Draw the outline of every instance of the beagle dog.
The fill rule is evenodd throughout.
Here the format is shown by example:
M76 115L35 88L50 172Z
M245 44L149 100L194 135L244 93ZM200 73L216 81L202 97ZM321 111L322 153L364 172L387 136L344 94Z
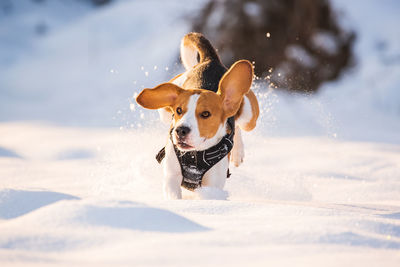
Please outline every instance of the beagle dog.
M159 109L161 120L171 126L166 147L158 154L158 160L162 163L164 174L163 186L165 197L169 199L182 199L182 187L193 191L200 187L212 187L223 189L227 176L229 177L229 161L238 166L243 162L244 152L241 130L250 131L255 128L257 119L259 115L259 108L256 96L250 89L253 78L253 66L248 60L238 60L228 70L222 63L216 51L208 40L201 33L189 33L182 38L181 45L181 58L186 71L167 82L150 89L144 89L136 98L137 103L146 109Z

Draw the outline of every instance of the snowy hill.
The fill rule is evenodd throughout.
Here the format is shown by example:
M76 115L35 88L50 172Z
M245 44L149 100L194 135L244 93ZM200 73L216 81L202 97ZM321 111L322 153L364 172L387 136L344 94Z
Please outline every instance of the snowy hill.
M400 65L396 60L400 54L398 29L392 25L399 24L397 1L372 2L335 0L334 5L345 13L344 24L356 28L358 35L356 50L359 65L342 80L326 85L317 96L291 95L270 89L263 83L254 84L263 111L256 131L244 135L246 157L243 166L234 168L223 192L210 190L196 194L186 192L184 201L166 201L162 199L161 184L162 170L153 157L164 144L167 129L159 124L156 112L142 110L133 101L133 96L144 87L151 87L169 78L181 68L177 61L179 40L189 29L185 16L199 7L200 1L192 5L182 5L180 1L116 1L109 6L95 10L77 1L62 9L59 1L45 1L41 7L24 0L11 17L0 17L0 39L9 41L0 43L0 266L7 266L269 266L398 266L400 262L400 100ZM45 13L47 17L48 33L38 36L32 33L21 18L36 22ZM23 29L25 34L15 34L16 29Z

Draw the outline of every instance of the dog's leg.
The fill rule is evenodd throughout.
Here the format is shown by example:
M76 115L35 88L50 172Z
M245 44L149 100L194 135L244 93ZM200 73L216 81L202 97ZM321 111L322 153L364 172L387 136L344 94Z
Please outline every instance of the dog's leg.
M235 127L234 144L233 148L232 149L230 157L230 161L233 163L235 167L238 167L243 161L245 155L244 150L244 146L241 134L241 130L240 127Z
M165 153L165 158L163 162L164 178L163 185L164 192L164 196L168 199L181 199L182 197L181 185L182 181L182 175L180 166L172 144L171 140L168 140L165 150L166 154Z
M245 155L244 152L244 146L241 134L241 130L249 131L253 130L256 125L256 122L259 115L259 108L258 104L257 99L254 93L250 90L244 97L240 108L237 115L235 116L235 120L236 128L235 126L234 145L230 156L230 161L237 167L242 163Z
M227 176L227 172L229 164L228 158L227 156L221 160L203 175L202 186L207 187L213 187L221 189L224 187Z

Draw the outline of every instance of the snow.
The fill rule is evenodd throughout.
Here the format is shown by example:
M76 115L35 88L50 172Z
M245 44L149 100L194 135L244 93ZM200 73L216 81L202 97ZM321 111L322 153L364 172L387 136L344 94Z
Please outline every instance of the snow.
M362 142L347 142L315 137L264 137L258 134L244 134L247 156L244 165L233 169L225 190L229 200L193 200L163 201L160 180L163 172L154 159L155 152L162 146L165 132L157 130L151 135L142 130L120 131L109 129L86 129L23 123L1 123L0 140L22 158L2 157L1 162L2 189L0 195L1 240L0 260L8 266L29 264L33 266L58 265L161 265L174 266L184 265L189 261L195 266L203 266L210 262L236 266L248 263L259 267L268 263L279 265L294 264L304 266L311 264L333 266L341 265L396 266L399 260L400 236L399 212L400 164L399 145ZM92 158L58 159L69 147L91 152ZM46 142L37 142L39 137L45 138ZM218 196L221 192L207 192Z
M197 193L184 192L185 200L164 200L161 187L162 171L154 157L165 141L168 129L157 120L157 112L144 110L134 103L133 96L144 87L151 87L171 77L183 67L176 65L180 39L189 28L184 16L197 10L198 4L184 6L178 1L122 1L94 10L78 1L72 3L61 16L51 15L48 33L38 36L26 33L29 29L23 18L29 20L57 9L58 1L45 1L46 8L30 13L25 10L40 7L23 0L16 13L0 24L0 38L14 43L10 45L0 42L0 253L0 266L208 266L398 266L400 261L400 104L398 88L400 84L400 64L386 61L400 54L397 30L399 4L395 1L374 2L334 0L334 4L348 15L342 24L357 28L358 39L356 47L358 65L340 81L328 84L315 96L294 95L267 88L266 84L258 82L253 85L260 101L262 112L259 124L254 132L243 134L246 155L244 164L237 168L231 167L232 176L228 179L224 191L205 187ZM375 44L382 39L387 49L378 51ZM24 29L18 37L12 32L16 28Z

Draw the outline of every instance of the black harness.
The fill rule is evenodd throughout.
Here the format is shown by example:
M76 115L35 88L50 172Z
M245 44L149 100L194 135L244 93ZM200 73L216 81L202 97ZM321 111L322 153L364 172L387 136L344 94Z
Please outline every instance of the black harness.
M202 181L204 174L226 156L233 149L233 140L235 125L234 118L230 117L227 121L228 125L230 128L230 132L224 136L218 144L205 150L199 151L195 151L181 152L174 144L174 149L180 165L183 178L181 186L189 190L193 190L201 186ZM161 163L165 156L165 147L160 150L156 156L157 161ZM228 168L227 174L227 178L229 178L230 174ZM170 134L171 142L172 140L172 129Z

